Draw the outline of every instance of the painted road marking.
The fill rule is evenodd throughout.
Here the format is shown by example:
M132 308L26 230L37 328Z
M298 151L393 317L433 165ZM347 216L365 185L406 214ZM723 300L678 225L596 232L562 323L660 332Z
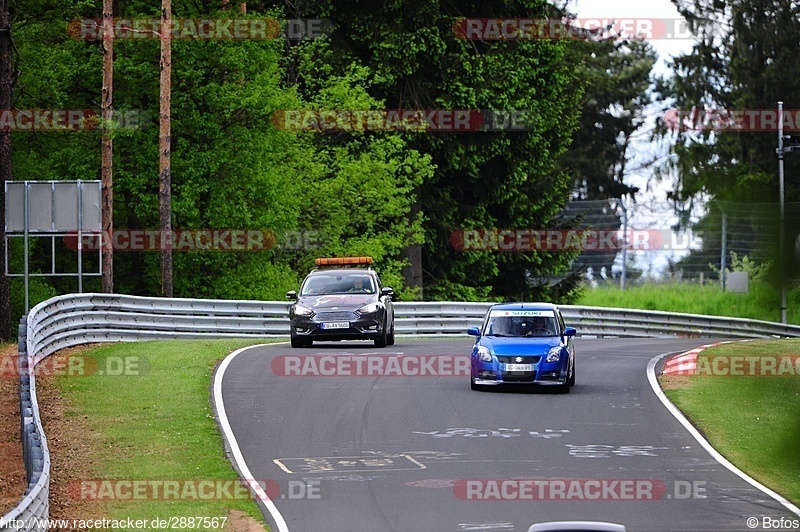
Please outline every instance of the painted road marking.
M284 471L289 474L298 473L326 473L357 472L400 471L426 469L425 465L406 454L400 454L391 456L323 457L289 458L274 459L273 462Z
M431 437L436 439L457 437L474 438L499 437L504 439L519 437L523 435L522 429L516 428L499 428L495 430L470 428L448 428L443 431L413 431L412 433ZM531 437L548 439L560 437L564 434L568 434L571 431L564 429L545 429L543 434L538 431L527 431Z
M641 446L623 446L601 445L571 445L567 444L570 456L581 458L606 458L614 456L621 457L640 457L642 456L655 457L659 455L654 451L668 449L667 447Z

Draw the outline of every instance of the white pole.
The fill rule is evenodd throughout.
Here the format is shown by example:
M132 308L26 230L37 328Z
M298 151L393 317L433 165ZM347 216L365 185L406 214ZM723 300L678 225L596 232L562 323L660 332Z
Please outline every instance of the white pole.
M783 126L783 102L779 100L778 105L779 124L778 133L779 180L779 195L780 211L779 234L779 248L780 276L779 278L781 294L780 310L781 318L781 323L787 323L787 314L785 273L784 216L784 149Z
M626 287L627 254L628 242L628 219L627 210L621 197L619 203L619 204L623 212L623 237L622 241L623 245L622 252L622 269L620 279L620 289L624 291Z

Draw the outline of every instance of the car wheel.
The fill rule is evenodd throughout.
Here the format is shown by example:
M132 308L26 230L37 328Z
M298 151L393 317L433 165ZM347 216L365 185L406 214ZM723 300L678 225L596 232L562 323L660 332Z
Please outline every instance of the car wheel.
M311 346L313 343L313 341L302 340L293 336L291 338L291 347L294 348L301 348Z
M570 386L575 386L575 381L576 383L575 376L575 365L574 360L572 366L572 371L569 381Z
M392 324L392 328L391 331L387 337L387 345L391 346L395 344L395 339L394 324Z
M387 346L388 336L386 327L384 326L382 333L379 337L374 339L374 345L379 348L383 348Z
M570 393L571 387L574 381L573 377L574 375L574 363L572 367L573 372L573 376L568 375L563 385L560 386L560 391L563 393Z

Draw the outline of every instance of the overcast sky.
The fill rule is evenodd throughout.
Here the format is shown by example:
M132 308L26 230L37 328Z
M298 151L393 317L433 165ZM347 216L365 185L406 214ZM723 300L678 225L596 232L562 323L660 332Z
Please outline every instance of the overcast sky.
M622 20L630 22L635 20L652 19L655 26L662 22L667 27L683 26L682 20L671 0L642 0L636 3L629 0L570 0L569 9L577 13L579 19L593 18ZM684 32L683 38L667 38L663 36L650 40L659 55L660 60L653 72L659 75L668 75L667 61L672 57L691 50L693 43L692 37ZM642 140L633 146L634 158L646 159L652 152L653 146L647 139L647 130L653 126L651 122L643 127L637 136ZM649 175L632 172L627 178L630 183L639 187L644 191ZM665 200L667 186L653 191L651 200ZM652 110L645 114L652 114L656 112ZM630 167L636 167L635 161Z
M677 10L670 0L642 0L635 2L628 0L571 0L569 5L571 10L577 13L579 18L628 19L643 19L652 18L669 22L682 19ZM658 38L650 41L662 60L659 65L659 73L665 71L665 61L671 57L690 50L693 43L692 38Z

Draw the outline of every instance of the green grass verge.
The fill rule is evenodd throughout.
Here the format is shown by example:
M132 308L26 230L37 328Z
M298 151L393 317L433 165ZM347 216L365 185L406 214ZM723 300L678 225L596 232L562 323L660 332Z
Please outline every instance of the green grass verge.
M717 376L705 375L679 379L681 385L677 388L664 390L668 397L705 436L715 449L747 474L796 504L800 503L800 376ZM702 351L699 357L722 356L800 356L800 339L741 342L714 347Z
M766 284L751 284L748 294L723 292L718 284L693 284L666 283L627 287L624 291L617 286L604 286L584 289L576 305L654 310L723 316L750 318L776 322L780 321L780 303L779 293L772 287ZM800 288L787 293L787 323L800 324Z
M60 376L56 384L69 405L65 416L85 416L90 432L85 436L95 451L93 478L80 480L165 480L192 481L195 487L203 480L224 481L238 478L226 456L210 402L211 373L215 364L236 348L261 342L241 340L161 341L138 343L121 343L96 347L83 355L97 361L98 368L107 368L104 375L78 376ZM104 501L105 514L110 519L146 519L176 517L225 517L230 509L243 511L262 522L262 515L255 502L249 499L221 500L148 500ZM119 375L120 361L130 361L124 375Z

